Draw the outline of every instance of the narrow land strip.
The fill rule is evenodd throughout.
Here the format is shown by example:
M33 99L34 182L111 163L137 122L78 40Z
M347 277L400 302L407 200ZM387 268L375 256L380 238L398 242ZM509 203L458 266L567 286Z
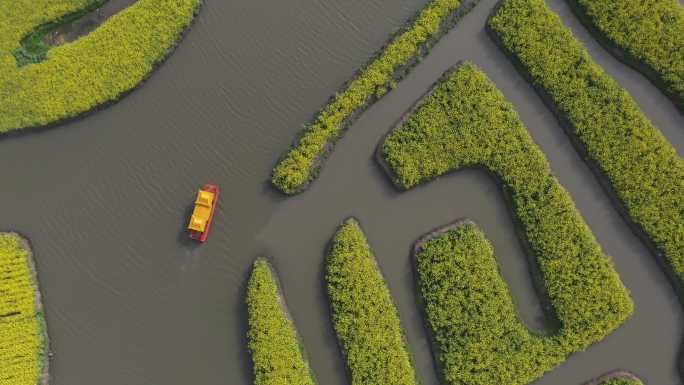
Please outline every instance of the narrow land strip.
M0 383L16 385L45 385L48 381L48 338L36 272L32 254L28 242L15 233L0 233L0 342Z
M396 307L368 243L357 221L353 219L349 219L344 222L335 235L326 261L326 279L333 323L342 351L346 359L352 385L418 385L417 379Z
M642 1L636 0L567 0L581 21L593 32L594 36L618 58L644 74L666 94L670 97L680 110L684 113L684 38L684 7L675 0Z
M286 384L315 385L315 380L292 320L287 309L276 275L269 263L264 260L258 260L254 264L247 290L248 321L249 325L248 338L248 345L252 358L255 385L271 385Z
M274 168L271 183L282 192L288 194L296 194L306 189L311 181L316 178L326 157L332 150L336 141L342 136L345 130L361 112L383 96L417 64L419 60L430 52L430 48L457 22L459 18L476 5L479 0L431 0L406 27L401 31L378 53L376 57L337 93L327 105L322 108L305 128L294 145L282 158Z

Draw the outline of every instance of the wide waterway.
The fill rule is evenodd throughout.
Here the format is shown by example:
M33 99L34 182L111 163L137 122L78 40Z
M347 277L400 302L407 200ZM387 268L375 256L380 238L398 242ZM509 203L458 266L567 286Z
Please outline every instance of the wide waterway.
M484 23L496 0L484 0L447 35L405 81L358 119L329 159L319 179L304 194L288 199L275 192L268 183L272 166L313 113L426 1L410 0L301 0L293 3L264 0L207 1L193 27L172 57L139 89L111 107L76 122L51 129L0 139L0 213L0 228L15 230L32 239L54 355L51 365L51 385L180 385L249 384L252 380L246 344L245 284L254 257L273 256L287 299L320 385L349 384L332 329L322 279L325 247L339 222L352 215L359 219L371 243L400 312L422 385L438 384L416 297L409 255L411 243L433 228L467 216L478 223L493 243L504 276L527 326L542 330L546 324L528 274L528 266L499 187L483 172L465 170L407 192L397 192L372 157L379 141L401 115L445 70L460 60L471 60L486 72L516 108L535 141L543 148L557 177L567 189L632 294L637 308L633 317L606 340L576 355L535 383L542 385L578 384L616 368L630 369L654 385L681 384L678 366L684 319L681 304L654 258L630 230L545 105L485 33ZM562 0L548 1L585 44L596 61L629 90L646 113L684 155L684 118L650 82L609 55L584 29ZM200 247L186 240L183 230L196 188L207 181L222 185L221 202L208 243Z

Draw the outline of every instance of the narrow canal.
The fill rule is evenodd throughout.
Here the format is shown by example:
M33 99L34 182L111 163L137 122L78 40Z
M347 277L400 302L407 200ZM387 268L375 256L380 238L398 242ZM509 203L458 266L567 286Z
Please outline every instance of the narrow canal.
M407 192L396 192L372 157L379 141L401 115L448 67L465 58L480 66L512 102L603 247L613 259L637 306L634 316L613 335L536 381L539 385L578 384L616 368L630 369L654 385L682 384L677 368L684 320L678 299L652 255L630 230L545 105L484 32L484 23L496 0L484 0L449 33L411 75L353 125L310 190L294 198L284 198L269 187L270 170L304 123L384 42L388 35L425 4L425 0L373 0L276 2L268 0L237 0L226 2L207 0L194 26L171 58L140 88L110 108L57 128L0 139L0 177L4 182L0 192L0 228L17 230L31 239L39 271L54 356L51 366L52 385L181 385L248 384L252 381L246 344L246 319L243 292L250 265L256 256L273 256L283 282L286 296L320 385L349 384L331 327L322 280L324 249L336 226L349 215L360 219L397 303L422 384L438 385L415 294L409 255L412 242L431 229L465 216L478 222L493 243L503 272L527 326L542 330L546 325L531 283L525 257L513 229L511 215L496 184L482 171L460 172ZM589 35L562 0L548 1L589 49L594 59L631 92L644 111L684 156L684 118L651 83L609 55ZM219 184L224 191L209 243L199 247L187 241L183 230L196 188L207 181Z

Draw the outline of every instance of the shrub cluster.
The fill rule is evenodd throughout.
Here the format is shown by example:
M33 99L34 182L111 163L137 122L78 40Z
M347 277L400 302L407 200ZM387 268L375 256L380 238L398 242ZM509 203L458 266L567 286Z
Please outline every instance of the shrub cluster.
M470 384L474 385L495 384L527 384L564 360L566 352L557 339L534 335L521 323L506 284L500 275L491 245L485 238L482 232L471 223L466 223L460 227L442 234L425 242L416 257L419 287L425 306L425 314L437 348L437 355L444 370L444 376L447 384Z
M40 126L76 116L103 104L117 99L142 81L175 45L185 27L190 23L199 6L201 0L140 0L126 9L113 16L94 31L74 42L50 49L44 62L19 67L13 52L21 48L21 40L41 25L88 7L93 0L19 0L0 3L0 133L27 127Z
M39 298L35 273L32 268L31 253L24 246L18 235L11 233L0 233L0 342L0 384L29 385L37 385L47 364L47 339L42 310Z
M471 225L435 238L418 247L417 260L420 291L425 302L427 321L438 346L437 355L449 384L527 384L561 362L570 353L582 350L606 337L633 313L633 304L610 260L606 257L566 191L551 173L548 163L538 146L533 142L512 106L481 71L468 62L448 72L429 94L388 136L380 149L382 155L398 186L408 188L449 172L467 167L484 167L499 179L510 200L525 242L536 261L547 299L562 327L555 335L546 337L532 335L519 321L505 284L499 276L491 248L480 232Z
M615 193L631 219L652 241L659 252L663 254L680 282L684 281L684 162L658 129L645 117L629 94L623 89L594 62L581 44L563 24L558 16L549 9L543 0L502 0L500 7L488 22L489 28L500 45L541 92L559 116L570 136L582 145L591 161L609 180Z
M637 63L636 67L640 69L644 64L648 67L645 72L674 99L679 108L684 111L684 38L684 9L677 0L569 0L579 11L581 17L605 37L611 45L620 48L629 64Z
M401 33L397 35L359 75L338 92L330 103L321 109L306 127L294 146L279 162L273 170L272 181L273 185L286 194L294 194L304 189L309 182L317 176L318 170L325 154L342 134L346 124L353 115L386 93L394 84L399 71L404 70L413 61L427 53L429 44L440 36L461 4L461 0L432 0L420 12L413 22Z
M339 229L333 239L326 266L326 278L333 322L351 377L351 385L417 385L416 377L405 341L398 313L393 301L362 230L355 220L349 218Z
M295 328L286 308L280 292L275 274L267 262L260 260L255 262L248 286L247 291L248 321L249 325L248 338L248 346L252 356L255 379L255 385L278 385L283 384L314 385L315 381L299 342Z
M601 382L600 385L643 385L643 382L637 378L633 376L616 376L607 379Z

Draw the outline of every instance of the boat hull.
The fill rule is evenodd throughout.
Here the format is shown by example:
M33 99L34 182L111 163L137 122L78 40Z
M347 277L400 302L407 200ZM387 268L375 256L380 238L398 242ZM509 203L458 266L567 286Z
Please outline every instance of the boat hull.
M207 184L202 186L201 190L211 192L215 195L212 203L211 212L205 228L205 232L201 232L193 230L189 230L189 236L190 238L199 242L205 242L207 238L213 222L215 212L219 197L220 191L219 187L211 184Z

